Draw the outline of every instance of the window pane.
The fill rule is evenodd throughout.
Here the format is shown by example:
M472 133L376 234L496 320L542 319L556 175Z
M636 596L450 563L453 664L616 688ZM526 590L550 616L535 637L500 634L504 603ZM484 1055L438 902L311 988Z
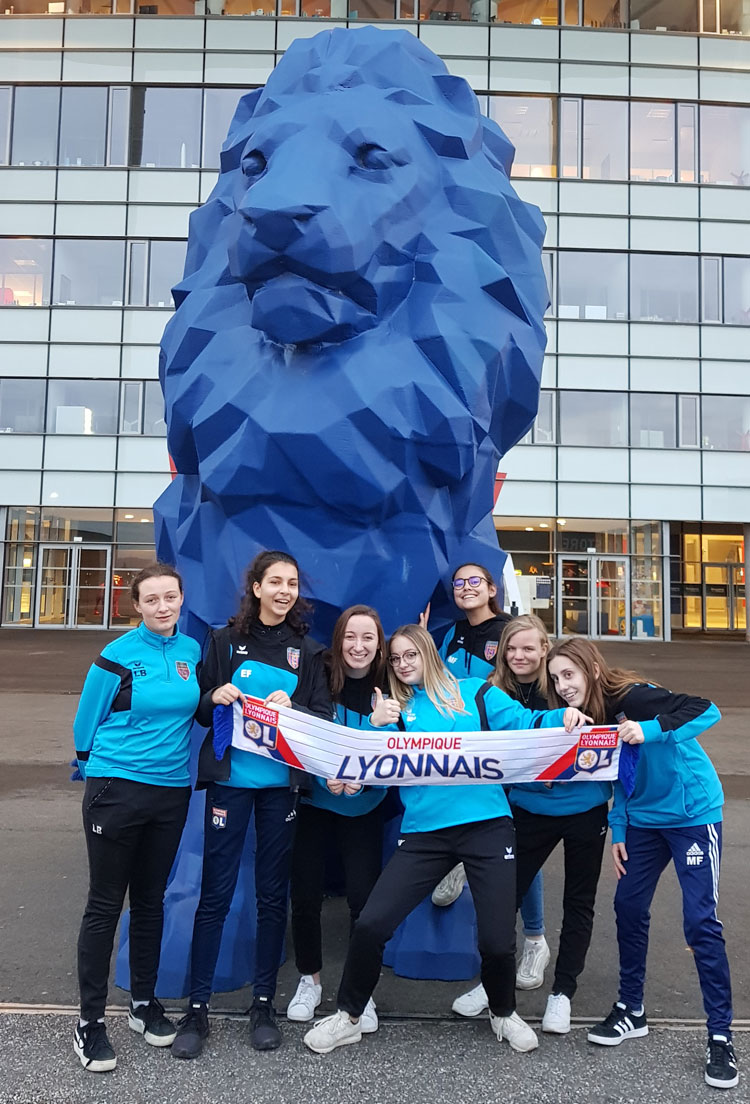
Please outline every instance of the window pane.
M15 93L12 146L12 165L55 165L57 157L57 139L60 89L56 88L40 87L17 87Z
M120 434L141 434L141 411L142 381L124 381L121 385L120 408Z
M512 172L513 177L553 177L557 176L555 109L556 101L546 97L491 96L489 100L490 117L498 124L514 146L516 151Z
M50 298L50 282L52 247L51 241L42 239L19 239L1 238L0 243L0 305L11 306L31 306L48 305Z
M750 451L750 396L703 396L701 400L702 414L702 446L707 449Z
M630 442L632 446L646 448L676 448L676 396L671 394L639 393L630 393Z
M558 398L559 404L560 444L574 446L587 445L605 447L627 445L627 395L613 392L561 391Z
M11 91L10 87L0 87L0 165L7 165L9 161Z
M584 15L583 24L587 26L599 27L624 28L624 9L628 0L584 0Z
M554 406L554 392L543 389L540 393L538 413L535 421L533 438L536 443L555 443Z
M110 89L109 116L108 153L108 164L115 166L127 166L130 105L130 88L114 87Z
M692 183L696 181L697 146L696 105L690 104L678 104L678 181Z
M37 379L0 379L0 433L43 433L43 422L45 381Z
M668 182L675 180L675 105L667 103L643 103L632 101L631 106L631 117L630 138L631 142L630 175L633 180Z
M116 539L119 544L151 544L151 557L136 569L152 562L154 558L153 551L154 530L153 525L153 513L151 509L136 508L132 509L119 509L115 512L116 528Z
M164 401L160 383L156 381L147 381L145 387L143 430L144 435L165 436L166 432Z
M750 34L750 25L748 21L748 9L743 0L721 0L720 11L720 24L717 31L724 34Z
M707 104L700 107L700 182L727 185L750 186L750 108Z
M150 255L148 306L169 307L173 306L171 289L182 277L185 261L186 241L152 241Z
M55 244L54 267L54 302L58 304L97 305L107 306L122 305L124 272L124 242L118 241L75 239L57 239Z
M146 306L148 271L148 242L129 242L128 301L131 306Z
M597 180L624 180L628 178L628 104L623 101L585 100L583 108L584 113L583 144L583 178Z
M669 322L698 322L698 258L687 256L633 253L630 259L631 287L631 318L637 320L649 320Z
M613 254L589 252L559 251L558 256L558 314L559 318L622 319L627 318L627 254Z
M203 167L218 168L220 150L227 133L232 118L243 90L234 88L225 89L206 89L204 93L204 106L202 156Z
M133 87L131 105L130 164L148 167L199 167L200 157L201 90L193 88L177 89Z
M31 624L33 613L34 583L36 574L36 566L35 562L36 544L9 544L6 549L4 600L2 620L4 624Z
M68 87L62 89L62 97L59 156L58 163L62 166L77 165L104 166L108 89L103 87Z
M554 293L553 270L553 254L548 251L543 251L542 256L542 263L546 282L549 301L550 304L545 312L545 317L554 316Z
M580 99L562 99L560 103L561 118L560 123L560 176L568 178L575 178L580 176L580 125L581 103Z
M726 257L724 261L724 322L742 325L750 325L750 257Z
M113 537L113 513L112 509L90 508L62 508L44 509L42 516L42 527L41 540L71 542L78 536L85 543L96 543L111 542Z
M630 28L646 30L662 29L695 32L699 31L698 16L698 0L630 0Z
M702 262L702 295L703 299L702 316L704 321L717 322L722 321L721 302L721 258L715 257L703 257Z
M47 432L65 434L115 434L117 429L118 383L113 380L56 380L49 381L47 420Z
M696 448L699 444L699 412L698 395L680 395L679 400L679 424L680 434L679 445L683 448Z

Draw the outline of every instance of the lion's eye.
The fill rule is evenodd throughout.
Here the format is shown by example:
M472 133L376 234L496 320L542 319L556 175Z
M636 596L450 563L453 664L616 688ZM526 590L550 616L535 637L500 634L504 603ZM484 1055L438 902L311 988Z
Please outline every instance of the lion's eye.
M265 156L258 150L253 150L243 156L242 161L242 170L245 175L249 177L254 177L258 176L264 171L267 166L267 162Z
M371 170L381 170L389 168L391 163L389 156L383 148L374 144L364 144L357 148L355 159L357 163L361 168Z

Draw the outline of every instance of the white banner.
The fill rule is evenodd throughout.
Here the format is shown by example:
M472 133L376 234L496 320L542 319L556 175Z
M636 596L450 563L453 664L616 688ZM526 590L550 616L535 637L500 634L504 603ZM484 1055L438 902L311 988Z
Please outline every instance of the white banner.
M588 726L569 733L562 728L509 731L437 732L404 732L390 729L350 728L284 707L268 708L259 700L247 696L244 703L214 707L214 749L218 759L230 745L324 778L374 785L399 785L490 783L506 784L537 781L621 781L630 791L637 761L637 750L619 740L616 726Z

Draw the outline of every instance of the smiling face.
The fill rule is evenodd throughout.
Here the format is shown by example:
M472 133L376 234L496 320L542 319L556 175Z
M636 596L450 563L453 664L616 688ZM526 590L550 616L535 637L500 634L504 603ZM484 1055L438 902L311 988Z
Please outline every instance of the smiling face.
M378 633L376 624L371 617L364 615L353 615L348 621L344 632L342 644L342 657L347 674L351 677L363 676L369 672L370 668L376 657L378 645Z
M183 594L176 579L172 576L157 576L140 582L138 599L134 601L135 609L142 618L146 628L163 636L171 636L174 632L183 602Z
M406 685L413 686L422 685L424 677L424 663L421 655L412 640L403 636L396 636L391 640L388 660L397 678Z
M554 656L549 664L549 673L558 694L568 705L581 709L585 707L588 696L588 682L582 669L567 656Z
M413 286L415 228L430 191L423 174L426 158L421 157L421 173L409 148L414 148L415 130L397 107L383 100L375 117L363 89L349 89L343 97L307 95L292 107L279 108L259 116L241 154L232 237L228 247L230 274L245 284L252 306L252 324L274 342L287 345L344 341L375 326L402 302ZM432 189L439 183L439 165L434 157Z
M521 630L513 634L508 641L504 655L505 661L518 682L523 683L533 682L537 678L548 649L548 642L541 639L538 630L529 628Z
M295 604L299 594L299 581L297 569L293 565L283 562L277 562L266 570L260 582L253 582L253 593L260 603L259 616L262 623L271 626L280 624Z
M472 624L488 619L493 615L489 603L490 599L495 597L498 589L488 583L484 569L480 566L475 564L464 564L456 571L453 578L453 595L456 606L465 613ZM462 580L462 584L458 588L455 584Z

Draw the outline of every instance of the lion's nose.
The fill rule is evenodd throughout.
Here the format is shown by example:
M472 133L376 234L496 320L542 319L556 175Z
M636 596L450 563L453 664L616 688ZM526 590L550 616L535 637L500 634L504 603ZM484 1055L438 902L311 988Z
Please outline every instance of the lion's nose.
M302 237L308 224L322 208L309 206L301 206L271 209L248 204L241 207L241 213L253 226L257 239L263 244L272 249L281 251L286 249Z

